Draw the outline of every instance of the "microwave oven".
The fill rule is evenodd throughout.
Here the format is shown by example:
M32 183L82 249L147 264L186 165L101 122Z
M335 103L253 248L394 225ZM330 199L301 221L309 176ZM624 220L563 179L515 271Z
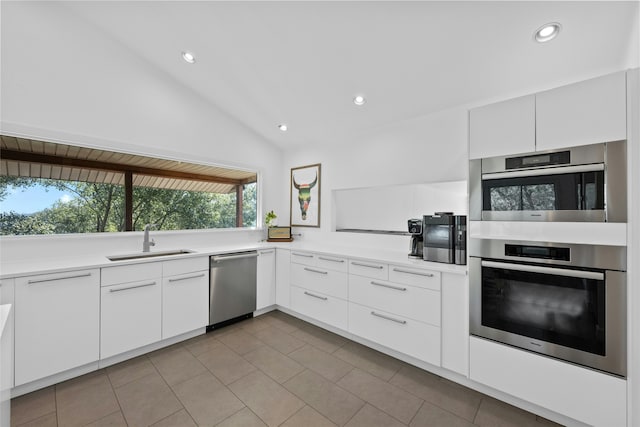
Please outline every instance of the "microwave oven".
M471 160L469 166L470 198L470 220L495 221L602 222L627 222L626 185L626 141L617 141L563 149L529 153L516 156L506 156Z

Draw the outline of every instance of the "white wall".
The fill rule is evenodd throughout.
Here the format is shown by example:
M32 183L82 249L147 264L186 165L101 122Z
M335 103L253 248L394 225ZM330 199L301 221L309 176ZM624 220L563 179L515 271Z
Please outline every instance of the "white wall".
M333 191L347 189L466 180L468 172L467 155L467 108L463 107L439 112L396 124L353 137L351 141L323 147L314 147L285 153L283 167L287 171L292 167L315 163L322 163L321 228L317 229L298 228L295 232L302 232L302 239L339 239L343 244L348 239L343 236L331 236L327 234L335 228L335 211ZM408 237L400 238L381 236L379 240L405 251ZM280 224L287 223L289 218L289 207L286 203L276 210L281 219ZM283 188L289 189L289 176L282 183ZM361 235L352 235L353 240L363 240ZM387 201L380 200L381 205Z
M45 140L208 164L215 164L257 170L259 174L262 205L267 208L280 203L282 175L281 150L258 136L239 122L156 68L130 52L128 48L109 38L95 27L77 18L60 4L21 2L2 2L2 103L0 113L2 133ZM80 51L68 48L77 44L79 38L85 48ZM185 72L189 72L189 65L185 63Z

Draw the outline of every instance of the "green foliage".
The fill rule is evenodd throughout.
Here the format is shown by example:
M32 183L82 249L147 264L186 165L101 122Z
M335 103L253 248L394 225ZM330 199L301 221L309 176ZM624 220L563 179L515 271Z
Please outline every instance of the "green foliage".
M30 215L19 214L14 212L0 214L0 234L6 235L25 234L53 234L125 231L124 187L116 185L10 177L0 177L0 201L7 197L10 185L16 188L26 188L36 185L40 185L46 188L54 188L74 195L73 200L66 202L58 201L48 208ZM223 228L235 227L236 211L236 193L220 194L140 187L135 187L133 191L133 230L142 230L147 223L156 224L157 230L169 230ZM256 225L256 184L245 185L243 196L243 227L251 227Z

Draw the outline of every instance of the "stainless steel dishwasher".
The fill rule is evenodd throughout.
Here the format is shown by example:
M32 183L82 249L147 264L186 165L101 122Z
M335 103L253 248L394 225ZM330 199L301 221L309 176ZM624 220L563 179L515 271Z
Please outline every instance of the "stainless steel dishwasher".
M225 322L240 318L251 317L256 309L256 293L257 251L245 251L247 252L230 253L210 256L210 300L209 327L222 326Z

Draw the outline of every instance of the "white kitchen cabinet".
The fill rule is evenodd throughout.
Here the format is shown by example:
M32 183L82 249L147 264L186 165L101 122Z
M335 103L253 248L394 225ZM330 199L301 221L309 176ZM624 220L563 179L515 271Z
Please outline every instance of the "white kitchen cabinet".
M349 332L397 351L437 366L440 366L440 328L395 314L354 303L349 301L349 311L348 316Z
M627 382L623 379L529 352L475 337L470 337L470 379L529 402L567 416L590 425L606 427L627 425Z
M256 309L259 310L274 305L276 302L276 249L258 250L257 269L257 284Z
M139 281L101 287L101 338L100 357L103 359L159 341L162 336L162 277L158 276ZM152 263L157 264L161 267L161 263Z
M312 267L301 264L292 264L290 273L291 275L290 280L292 284L312 291L330 295L346 300L348 293L348 284L347 273L316 267Z
M288 308L290 307L290 277L291 255L291 251L287 249L276 248L276 304L283 307Z
M316 266L316 255L312 253L301 251L291 251L291 263L303 264L310 266Z
M623 71L541 92L536 95L536 147L538 151L626 139L626 75Z
M441 299L442 315L441 321L442 347L442 367L468 377L469 333L469 301L468 276L456 274L442 273Z
M400 314L405 317L434 325L439 327L441 315L440 292L415 286L411 286L392 282L351 275L349 279L349 300L365 306Z
M380 263L375 261L350 260L348 268L349 274L353 274L372 278L384 280L388 280L389 276L388 265L384 263Z
M15 281L15 385L17 386L93 362L99 360L100 308L100 270L91 269L18 278Z
M469 117L469 158L474 159L531 152L535 150L536 136L535 95L529 95L480 107L470 110Z
M338 257L330 255L322 255L318 254L316 258L316 266L320 268L325 269L337 271L346 273L348 270L348 261L346 258Z
M203 257L181 260L163 262L162 298L162 340L201 328L204 330L208 323L209 317L209 284L208 257Z
M0 328L0 426L10 426L11 389L14 384L13 354L14 352L13 340L14 334L14 312L15 308L14 299L14 279L3 279L0 283L0 322L4 320L4 328ZM7 319L3 319L5 315Z
M334 296L315 291L310 290L296 286L291 286L291 308L301 314L347 331L348 321L348 305L347 301Z

